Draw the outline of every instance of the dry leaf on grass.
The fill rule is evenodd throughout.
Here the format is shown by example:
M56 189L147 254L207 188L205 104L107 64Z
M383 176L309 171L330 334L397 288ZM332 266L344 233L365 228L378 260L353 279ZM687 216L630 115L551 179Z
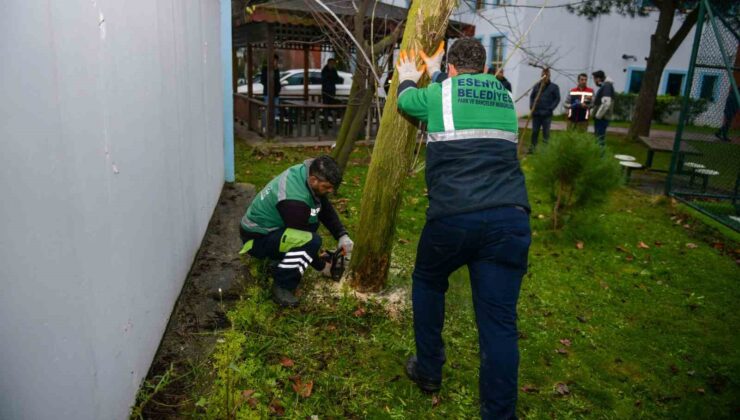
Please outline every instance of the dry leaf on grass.
M281 357L280 361L279 363L284 367L293 367L295 363L294 362L293 360L286 357Z

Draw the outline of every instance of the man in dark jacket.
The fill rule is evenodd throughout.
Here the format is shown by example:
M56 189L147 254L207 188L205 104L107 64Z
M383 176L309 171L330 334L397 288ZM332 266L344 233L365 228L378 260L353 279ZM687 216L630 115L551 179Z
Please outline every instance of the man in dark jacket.
M279 97L281 88L279 64L279 58L276 53L273 58L274 62L273 69L274 103L275 109L273 114L276 118L278 115ZM263 87L263 99L265 104L269 106L268 101L268 67L266 63L261 67L260 82ZM262 123L264 127L266 125L267 111L263 114Z
M559 106L561 100L559 87L550 81L550 72L549 68L543 68L541 78L532 89L530 96L530 106L532 121L532 129L530 150L534 150L537 145L540 129L542 129L544 142L549 140L551 121L553 115L553 111Z
M323 68L321 72L322 88L322 102L325 104L334 104L338 103L336 96L336 85L343 83L343 79L338 74L336 67L336 60L332 57Z
M614 102L614 97L615 93L612 79L606 76L603 71L599 70L592 73L593 81L599 87L594 96L593 108L594 122L594 130L598 143L602 148L605 147L605 136L609 123L613 116Z

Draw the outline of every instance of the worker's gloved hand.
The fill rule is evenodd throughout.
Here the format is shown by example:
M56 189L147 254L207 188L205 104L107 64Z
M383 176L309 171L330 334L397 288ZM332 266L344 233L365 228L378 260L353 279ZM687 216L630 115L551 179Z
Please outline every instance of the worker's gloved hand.
M404 50L400 52L399 60L396 66L399 77L399 83L408 80L418 83L424 71L424 65L417 69L416 62L416 55L413 49L407 54ZM345 235L344 237L350 238Z
M444 41L441 41L437 49L434 54L430 57L425 54L424 51L420 51L420 55L425 64L427 73L431 79L435 72L441 71L441 65L444 54Z
M348 235L345 234L340 237L338 241L338 247L341 248L345 257L350 257L352 252L354 243L353 242Z

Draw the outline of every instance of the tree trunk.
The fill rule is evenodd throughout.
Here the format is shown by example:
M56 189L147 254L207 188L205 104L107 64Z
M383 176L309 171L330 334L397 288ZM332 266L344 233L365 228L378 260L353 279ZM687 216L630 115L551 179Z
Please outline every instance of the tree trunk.
M415 125L403 118L397 110L397 99L398 75L394 73L394 79L388 93L362 197L356 244L348 275L352 286L361 291L380 291L385 284L390 263L397 214L401 199L402 184L409 171L412 160L417 130ZM443 37L451 12L456 5L457 0L427 0L412 2L409 11L401 45L402 51L414 47L420 47L432 52Z
M651 46L641 87L638 95L634 112L627 137L635 140L639 136L649 136L654 106L661 77L666 65L688 34L696 22L698 14L698 6L688 14L672 38L670 36L671 28L677 9L681 4L675 1L666 0L661 4L656 31L651 37Z
M348 107L344 115L337 137L336 146L332 152L332 156L337 162L340 168L344 171L348 162L349 156L354 148L354 145L362 130L367 112L371 105L375 94L373 89L364 89L365 83L368 79L366 71L360 69L355 72L356 77L353 78L353 83L348 101Z

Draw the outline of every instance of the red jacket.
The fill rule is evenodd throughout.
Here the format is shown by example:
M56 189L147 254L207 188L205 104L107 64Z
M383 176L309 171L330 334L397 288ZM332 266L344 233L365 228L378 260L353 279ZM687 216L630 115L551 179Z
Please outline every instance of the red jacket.
M578 122L588 121L590 114L590 109L592 105L593 96L594 92L592 88L587 87L583 89L576 87L571 89L566 98L565 107L568 111L567 116L569 121Z

